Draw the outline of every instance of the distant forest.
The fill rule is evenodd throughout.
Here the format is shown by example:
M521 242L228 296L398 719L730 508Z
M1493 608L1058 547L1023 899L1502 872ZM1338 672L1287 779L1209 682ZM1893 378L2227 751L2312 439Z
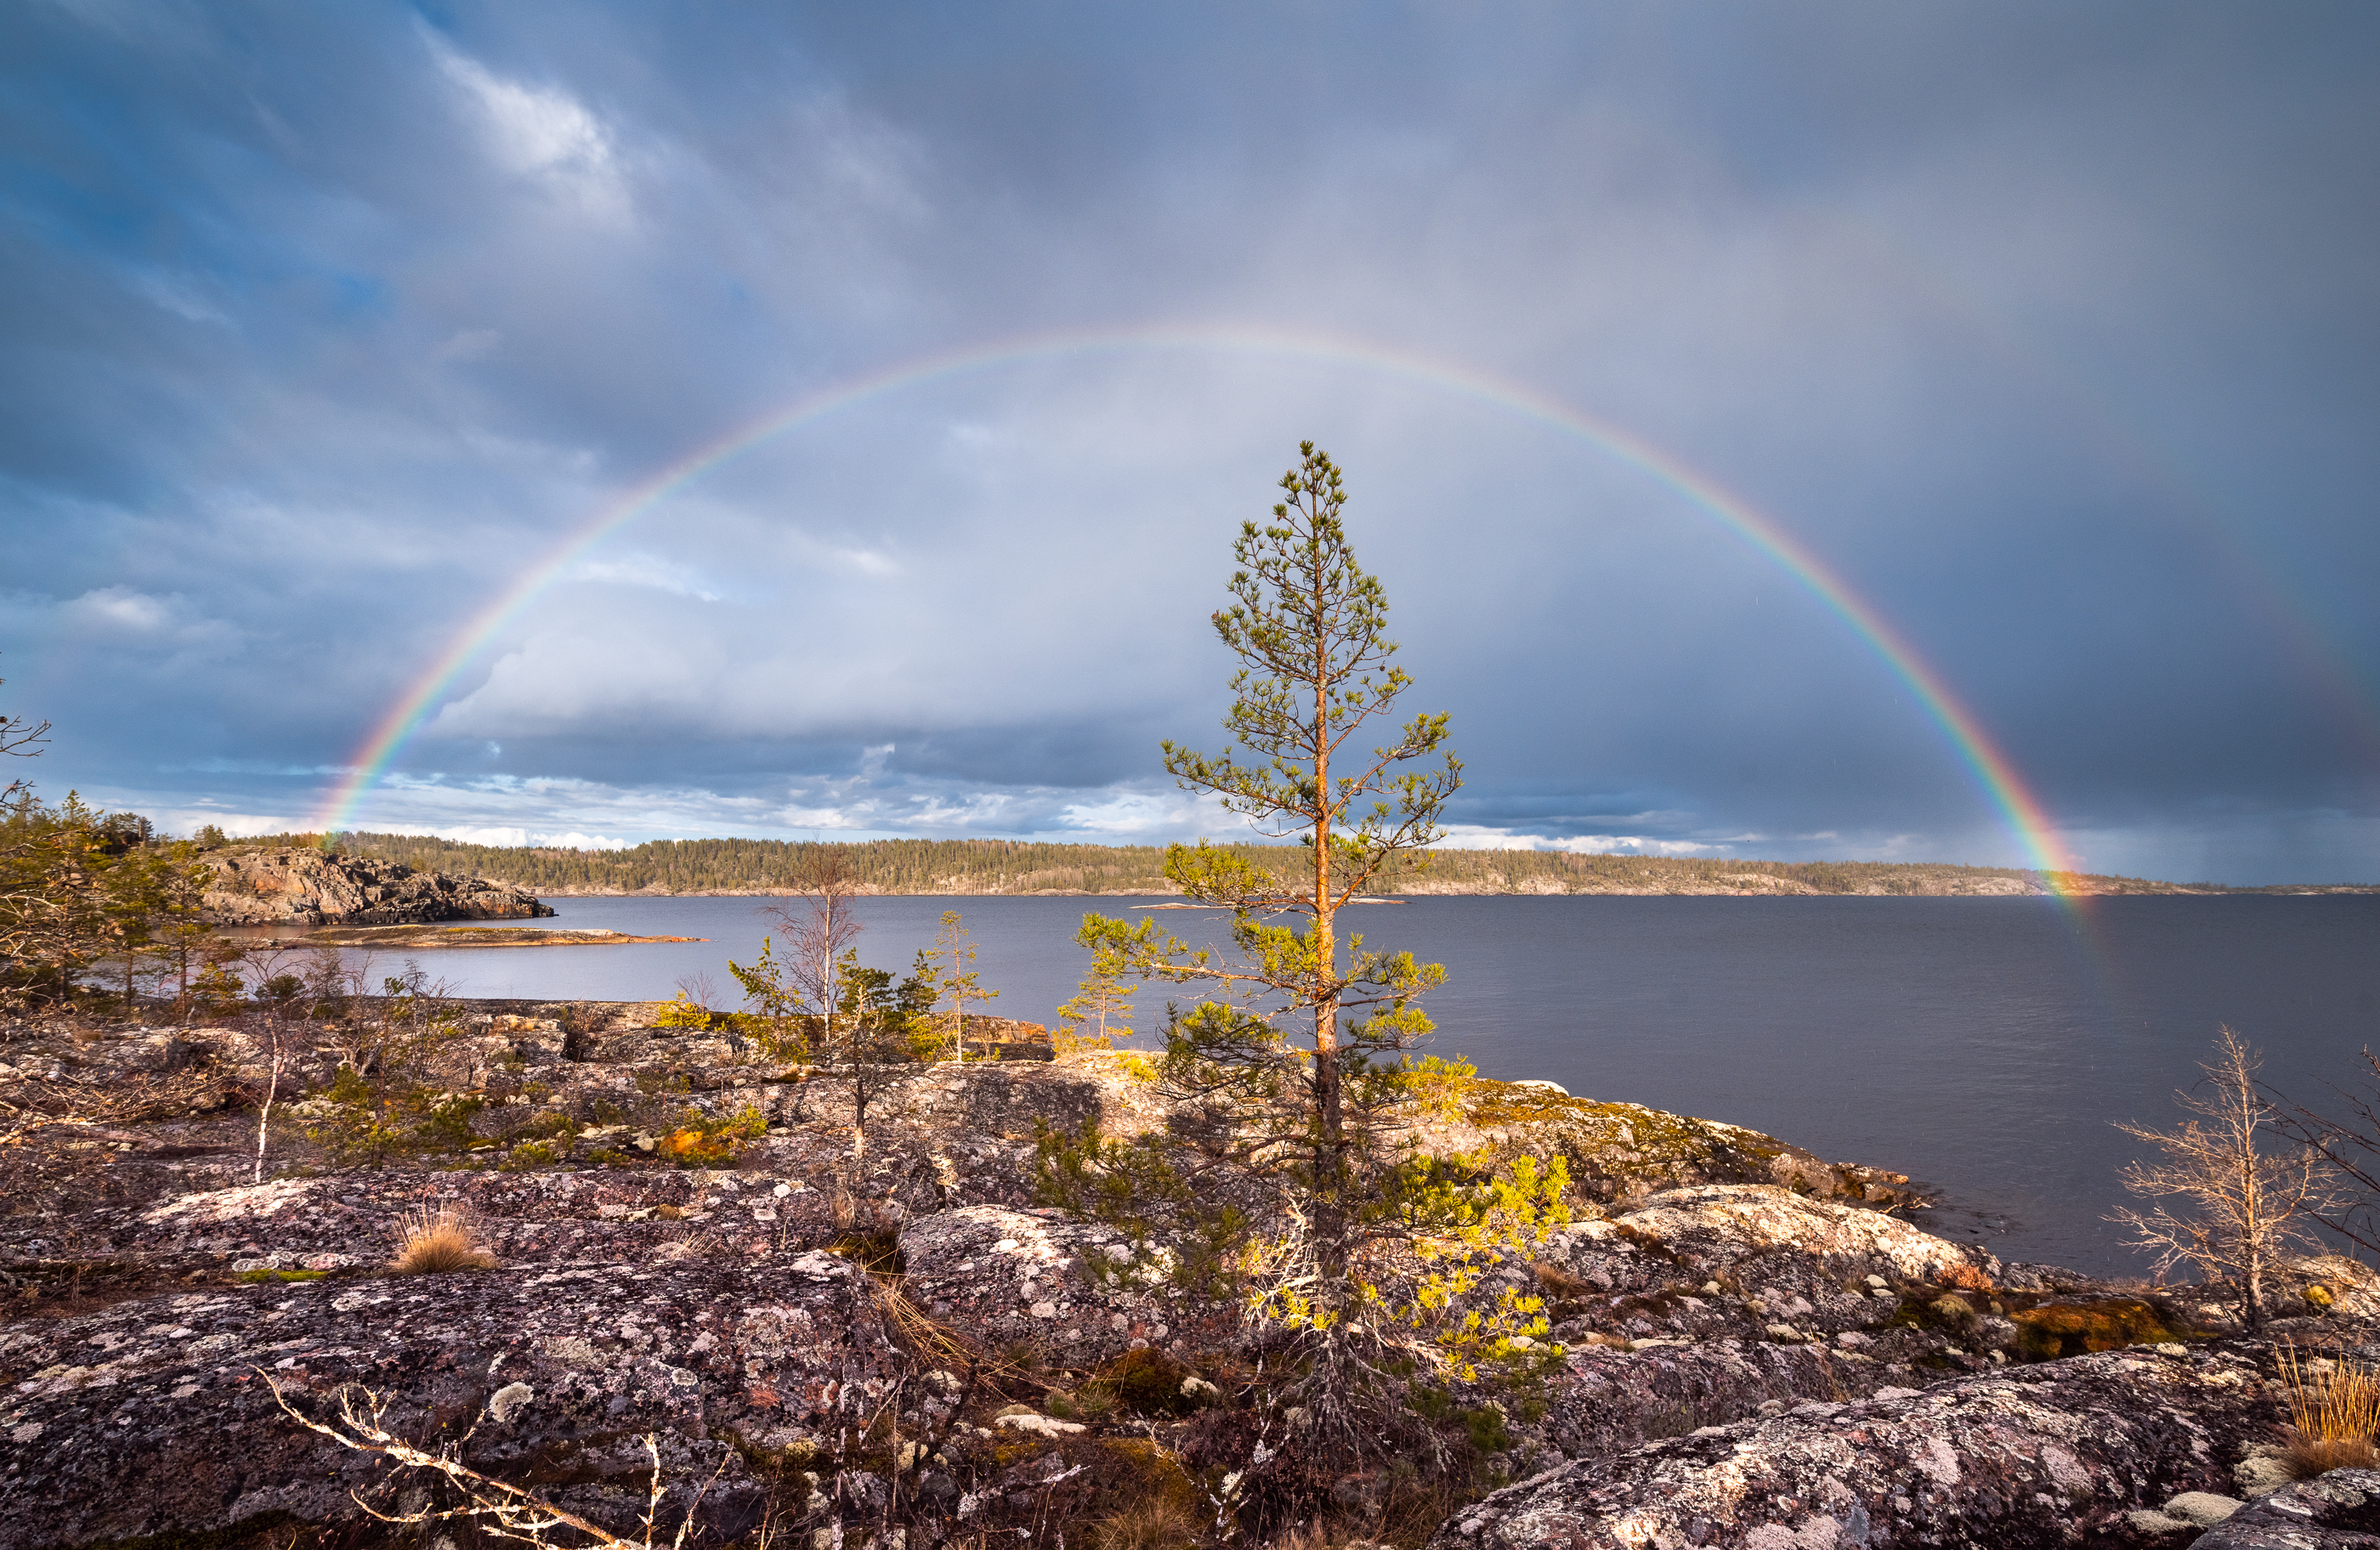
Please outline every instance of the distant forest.
M386 857L422 869L481 877L550 895L774 893L783 891L811 853L823 847L841 853L868 891L888 894L1168 894L1161 847L1049 843L988 840L898 840L828 844L742 839L654 842L618 851L483 846L429 837L352 831L330 837L339 850ZM2047 875L2022 869L1877 862L1777 862L1504 850L1439 850L1414 857L1387 875L1389 890L1402 893L1854 894L1929 895L2045 892ZM2228 891L2209 884L2178 885L2124 878L2091 876L2065 878L2070 887L2095 893ZM1298 852L1285 847L1242 844L1224 847L1259 866L1285 862ZM238 842L241 845L320 843L322 836L288 835Z

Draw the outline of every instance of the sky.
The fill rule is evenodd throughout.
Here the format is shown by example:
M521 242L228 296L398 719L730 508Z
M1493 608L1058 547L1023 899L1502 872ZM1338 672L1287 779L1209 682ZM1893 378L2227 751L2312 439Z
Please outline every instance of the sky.
M1135 843L1233 832L1233 821L1164 776L1159 740L1218 750L1233 661L1212 630L1238 533L1309 438L1344 467L1355 555L1385 586L1415 710L1447 711L1467 781L1447 813L1452 842L1747 857L1937 860L2243 883L2380 880L2380 11L2358 5L1112 5L310 6L25 1L0 13L0 711L54 722L39 789L146 813L169 830L403 829L513 843L616 844L673 836L1013 836Z

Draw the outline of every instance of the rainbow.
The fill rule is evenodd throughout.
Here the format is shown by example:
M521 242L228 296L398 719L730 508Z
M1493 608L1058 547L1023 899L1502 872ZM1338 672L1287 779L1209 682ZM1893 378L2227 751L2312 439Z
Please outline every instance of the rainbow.
M877 398L956 374L1071 355L1166 349L1268 354L1369 369L1452 394L1532 419L1597 448L1674 491L1765 556L1824 603L1899 679L1940 733L2048 887L2063 895L2077 866L2039 801L1973 714L1907 640L1781 525L1715 479L1639 435L1526 387L1469 368L1366 343L1320 335L1220 327L1148 327L1051 335L993 343L912 360L818 390L715 439L625 492L533 564L461 627L417 681L392 703L356 752L311 826L325 834L350 827L358 805L460 673L501 630L550 587L589 549L724 462L795 429Z

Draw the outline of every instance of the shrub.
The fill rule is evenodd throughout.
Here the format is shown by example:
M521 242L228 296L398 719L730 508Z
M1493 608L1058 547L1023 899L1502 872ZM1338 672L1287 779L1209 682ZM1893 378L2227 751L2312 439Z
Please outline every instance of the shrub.
M304 1132L309 1140L326 1148L340 1164L379 1166L395 1156L464 1149L477 1140L469 1123L484 1106L482 1097L443 1093L420 1084L370 1080L352 1066L342 1066L329 1087L308 1100L298 1111L307 1119Z
M480 1245L466 1217L452 1206L442 1206L433 1211L426 1206L404 1222L401 1248L390 1263L390 1268L399 1274L435 1274L495 1267L495 1259Z
M745 1144L766 1133L766 1124L757 1108L748 1105L733 1116L715 1118L702 1116L698 1111L688 1110L684 1125L657 1140L655 1155L685 1168L716 1168L732 1166L741 1155Z
M1467 1112L1469 1100L1478 1084L1477 1067L1458 1056L1451 1060L1427 1055L1408 1068L1400 1077L1416 1106L1428 1116L1451 1121L1462 1120Z
M1940 1284L1957 1290L1988 1293L1994 1290L1992 1280L1979 1269L1972 1265L1961 1262L1949 1265L1937 1274Z

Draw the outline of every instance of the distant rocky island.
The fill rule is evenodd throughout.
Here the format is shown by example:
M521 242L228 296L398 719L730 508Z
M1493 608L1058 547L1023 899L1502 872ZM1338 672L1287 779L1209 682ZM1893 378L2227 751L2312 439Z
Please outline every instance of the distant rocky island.
M551 917L557 912L518 888L480 878L430 871L369 854L332 854L317 848L285 845L230 847L212 852L204 859L210 875L200 905L209 921L219 926L417 927L443 922Z
M867 893L893 895L1171 895L1162 847L1045 843L990 840L904 840L824 844L740 839L654 842L618 850L481 846L427 836L356 832L331 836L288 835L239 842L242 847L279 851L327 847L350 860L375 859L426 874L448 874L547 898L649 895L771 895L783 893L814 852L835 851ZM1384 879L1388 890L1401 895L1904 896L2147 895L2371 893L2380 885L2340 883L2242 889L2112 876L1929 863L1769 861L1577 854L1526 850L1439 850L1398 867ZM1281 846L1221 846L1260 866L1282 861Z

